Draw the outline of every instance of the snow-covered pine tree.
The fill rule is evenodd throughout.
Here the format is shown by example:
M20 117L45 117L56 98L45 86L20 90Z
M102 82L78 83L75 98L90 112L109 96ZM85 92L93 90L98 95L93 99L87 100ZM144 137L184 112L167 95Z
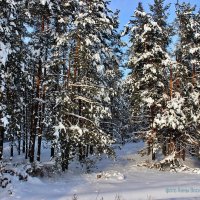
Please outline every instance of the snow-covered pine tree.
M67 113L74 113L75 105L72 99L72 91L69 86L73 77L71 73L72 54L71 49L73 41L71 37L71 32L74 25L72 21L77 13L78 7L78 3L72 0L67 2L63 1L59 4L61 8L53 18L53 23L54 29L52 33L52 41L51 60L48 64L47 74L51 74L48 78L47 88L46 95L49 102L46 110L48 114L46 121L48 128L48 134L46 134L46 137L51 140L51 157L55 157L58 164L60 164L63 171L68 169L69 160L73 157L71 153L76 149L73 139L69 137L69 133L65 126L70 126L73 117L67 115Z
M177 22L179 33L179 37L180 41L176 53L177 61L186 67L188 71L187 76L187 81L184 89L182 93L186 100L186 107L188 108L185 113L187 117L186 132L184 139L185 143L185 147L192 146L193 149L199 149L199 124L200 120L199 99L199 41L199 14L194 13L195 7L188 4L185 3L181 4L177 4L176 7L177 18Z
M193 32L192 37L193 41L190 45L189 54L190 52L190 62L192 66L191 72L192 74L192 83L197 85L199 84L200 74L200 66L199 68L200 62L199 64L200 60L199 52L200 50L200 26L199 28L200 22L200 12L199 12L195 14L194 14L191 20L190 21L191 27L193 28Z
M46 94L47 71L46 68L48 67L47 62L50 58L51 55L50 52L52 44L52 37L51 35L54 28L52 24L54 14L59 10L59 6L58 1L41 1L39 0L37 1L26 2L26 10L25 14L27 15L25 21L27 28L27 35L29 38L28 46L30 55L29 56L29 61L27 69L28 74L32 75L28 78L32 81L27 82L27 86L29 93L27 99L30 109L28 110L29 116L27 122L30 128L29 143L29 156L31 164L34 161L36 148L36 139L38 139L37 144L37 160L40 161L41 147L42 138L46 120L45 117L46 104L45 100Z
M141 114L141 109L138 105L140 104L139 91L138 92L134 91L134 78L133 71L135 71L134 66L128 64L129 68L130 70L131 68L131 73L127 76L125 82L124 87L128 95L128 98L130 103L132 115L132 125L134 126L134 130L137 131L141 128L145 129L145 127L149 125L148 124ZM134 15L134 18L130 20L123 33L122 34L123 36L127 34L129 34L129 42L131 46L130 47L127 52L127 54L130 58L130 55L134 55L136 51L137 52L144 53L144 50L141 44L141 40L139 38L135 38L142 34L144 23L145 25L145 18L143 18L137 15ZM139 12L144 12L143 4L140 1L136 10L141 11ZM141 76L142 78L142 70L143 66L142 65L138 68L137 72L137 76ZM138 27L136 31L134 31L133 26L134 26Z
M118 81L116 85L117 86L115 90L115 95L113 99L113 111L114 109L113 119L118 126L116 126L117 130L119 130L119 135L121 138L122 145L123 144L125 144L127 140L128 141L132 141L135 140L135 135L131 132L133 132L135 127L132 126L132 124L131 113L132 113L130 101L130 92L126 89L130 87L127 86L127 79L119 81Z
M140 112L141 117L147 120L148 126L146 130L148 134L146 134L147 141L149 144L149 154L152 149L152 159L155 159L155 151L158 144L159 137L159 133L155 127L153 127L153 122L155 117L163 107L165 103L165 95L167 95L167 87L166 83L167 81L166 70L171 64L171 60L166 50L163 46L163 37L166 40L168 33L159 26L157 22L155 22L151 16L143 11L140 3L138 7L134 14L135 20L130 21L130 38L131 46L129 52L129 65L133 70L131 75L133 80L132 83L133 98L137 98L138 104L134 101L134 108L140 107Z
M154 120L154 126L161 132L164 137L165 149L163 153L166 156L170 155L172 160L177 158L185 160L185 150L191 147L197 147L199 138L198 130L199 116L199 99L198 82L196 82L193 63L196 63L195 48L196 41L195 41L197 30L195 25L197 25L197 20L195 23L194 7L192 7L188 4L182 3L184 4L176 4L177 14L177 21L180 41L176 50L176 60L173 65L171 65L169 81L170 89L170 99L168 99L166 105L162 111L163 112L158 113Z
M109 134L116 138L118 142L122 142L126 131L125 132L125 127L127 124L128 116L126 119L124 114L129 112L126 109L122 84L121 77L122 77L121 73L118 68L118 66L116 63L116 67L105 70L104 77L104 83L107 88L109 88L109 96L108 94L109 104L104 105L109 107L111 114L111 116L104 117L101 121L101 126L105 132L106 131ZM112 65L110 62L110 67L112 67Z
M153 20L160 26L165 34L163 34L163 49L167 50L168 47L171 41L171 37L173 34L173 26L168 24L168 15L169 15L168 11L170 7L170 4L164 5L165 0L154 0L154 2L151 6L150 4L150 9Z
M116 17L113 17L111 12L108 8L108 2L103 0L96 0L94 1L83 1L73 2L74 9L73 16L66 21L63 17L64 23L70 23L70 29L69 34L61 34L59 38L57 38L57 48L67 43L69 48L66 53L67 59L67 84L62 86L62 95L57 98L57 104L62 108L57 118L55 125L58 148L63 157L60 162L64 164L62 168L63 170L68 167L68 162L69 160L78 156L81 162L85 160L89 153L99 154L104 152L109 154L112 153L110 143L112 137L102 130L101 122L105 117L110 115L109 105L110 101L109 96L109 89L104 77L104 73L108 70L113 69L119 66L117 60L116 51L119 38L117 38L116 29ZM118 65L114 65L113 63L117 63ZM65 153L66 147L67 145L67 150Z
M193 22L195 7L185 3L181 4L176 3L176 8L177 20L176 18L178 28L179 40L179 42L177 46L176 55L176 60L187 67L189 71L187 72L191 73L190 75L192 78L192 71L190 63L190 55L189 51L192 44L193 44L194 34L195 34L193 25L194 26Z
M7 75L6 72L6 63L10 54L13 53L12 45L10 40L9 39L14 29L13 19L15 15L16 10L15 6L15 2L13 1L9 3L6 1L1 1L0 4L1 14L0 12L1 17L0 26L1 30L0 43L0 71L0 113L1 124L0 145L0 159L2 159L3 153L3 149L4 129L7 124L8 124L8 120L9 116L7 114L6 101L6 91L5 84Z
M23 68L25 55L23 55L23 34L24 29L20 11L23 5L22 1L1 1L0 5L1 9L1 21L0 25L2 34L1 35L0 50L1 80L1 116L5 127L6 136L11 142L11 158L13 155L13 147L14 137L18 137L18 143L17 145L18 153L20 153L21 139L21 132L20 128L22 124L21 117L22 104L21 97L22 89L21 80L23 73Z
M104 34L102 39L104 39L106 45L109 50L109 54L105 54L101 68L100 66L98 72L103 82L104 86L108 88L109 92L108 99L109 97L109 101L106 106L110 108L111 116L107 117L101 120L101 125L104 130L114 137L118 138L118 141L121 142L124 134L125 134L125 128L127 117L125 120L124 113L124 105L122 84L121 77L122 79L122 73L119 68L122 63L123 57L121 47L124 45L121 40L121 37L117 30L119 26L118 18L119 12L118 10L110 17L112 25L111 30L111 36L107 34Z
M187 122L188 124L186 112L188 110L186 105L186 101L183 95L182 95L186 85L187 69L186 67L174 61L174 63L171 63L170 71L170 75L168 81L170 90L168 95L165 96L165 104L160 112L154 117L153 127L157 129L159 133L160 137L159 142L162 147L162 151L164 156L171 156L171 161L176 158L183 158L184 160L185 154L185 149L183 148L185 144L184 138L185 136L185 132L187 129Z
M191 16L193 17L190 19L190 23L193 30L192 39L192 43L187 45L191 46L189 47L190 63L189 83L187 88L187 92L186 94L188 97L188 111L190 114L188 115L189 119L189 126L187 131L189 134L193 139L193 146L192 148L196 150L192 153L198 156L199 156L200 143L199 144L200 137L199 133L200 121L200 104L199 106L200 98L199 94L200 92L200 59L199 55L200 51L200 13L197 13ZM191 144L190 140L188 143Z
M162 48L164 51L169 52L168 48L171 42L171 39L174 33L173 28L173 26L168 23L168 18L169 14L168 12L171 4L164 5L165 0L154 0L154 3L151 5L149 5L150 7L151 14L154 21L159 25L162 30L164 34L162 36ZM171 90L172 83L167 81L170 80L170 75L172 69L172 63L170 67L169 65L166 69L165 74L166 75L168 76L168 80L167 78L165 84L166 88L166 92L168 89L168 95L172 95L170 94ZM166 147L165 148L166 144L165 141L164 143L165 139L162 143L163 152L165 151Z

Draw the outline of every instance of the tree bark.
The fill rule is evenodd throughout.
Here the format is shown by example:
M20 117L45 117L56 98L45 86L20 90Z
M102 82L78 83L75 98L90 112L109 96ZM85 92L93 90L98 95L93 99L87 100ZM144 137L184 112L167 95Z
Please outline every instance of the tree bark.
M18 138L18 155L20 155L21 151L21 129L17 136Z
M4 128L2 124L0 127L0 160L2 160L3 156L3 149L4 135Z
M11 139L10 148L10 158L12 159L14 154L12 153L14 153L13 150L13 143L14 143L13 139L14 139L12 135Z
M172 98L173 92L173 83L172 70L172 66L170 66L170 100Z

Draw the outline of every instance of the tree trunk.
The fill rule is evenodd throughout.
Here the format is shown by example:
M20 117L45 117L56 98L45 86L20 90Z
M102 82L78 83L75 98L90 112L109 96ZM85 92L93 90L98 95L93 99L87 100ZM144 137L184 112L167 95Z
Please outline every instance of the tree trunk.
M37 161L40 161L41 151L42 136L44 121L43 123L44 119L45 107L45 103L43 103L42 106L42 110L40 112L39 122L39 126L38 141L38 146L37 157ZM44 86L43 93L43 101L45 101L45 88Z
M4 128L2 124L0 127L0 160L2 160L3 156L3 149L4 135Z
M62 171L64 171L68 169L69 161L69 141L66 141L65 132L62 130L60 134L61 142L61 163Z
M94 151L94 149L92 145L89 146L90 150L90 154L93 155Z
M167 156L167 141L164 141L162 147L162 152L164 156Z
M39 105L37 100L36 102L32 102L31 113L31 127L30 134L29 149L29 153L30 163L32 163L34 162L35 148L35 142L36 134L37 128L36 130L38 119L38 113ZM39 62L39 66L38 70L36 86L36 98L39 98L40 81L41 60ZM33 93L35 90L35 77L33 77Z
M50 154L51 158L54 158L55 154L54 156L55 152L54 150L54 146L55 145L51 144L51 156Z
M34 162L34 158L35 144L35 135L34 120L34 114L33 112L31 119L31 127L30 134L29 149L29 157L30 163L33 163ZM33 108L33 105L32 106Z
M10 149L10 159L12 159L14 154L13 153L13 146L14 140L13 142L13 137L11 138Z
M200 141L198 141L198 145L195 149L197 150L195 150L196 152L195 153L198 159L200 155Z
M170 66L170 100L172 98L173 92L173 83L172 70L172 66Z
M183 160L184 162L185 160L185 156L186 152L185 154L185 148L183 146L181 149L180 156Z
M26 115L25 109L26 109L24 105L23 110L23 124L24 122L23 127L23 135L22 148L22 153L25 153L26 149L25 147L26 143L26 138L25 134L26 124L27 123L25 119L26 119L25 115Z
M79 145L79 161L81 162L85 160L86 156L86 147L84 145L80 144Z
M20 155L21 151L21 131L19 132L17 138L18 136L18 155Z
M153 150L153 147L152 150L152 160L155 160L156 158L156 154Z
M41 133L39 133L38 138L38 143L37 156L37 161L40 162L40 161L41 157L40 159L41 153L41 149L42 137Z
M43 102L41 106L42 108L40 109L39 120L39 125L38 140L38 146L37 157L37 161L40 161L41 151L41 145L42 141L43 129L44 122L45 108L45 98L46 88L44 84L43 87L43 91L42 98ZM46 67L44 70L44 78L46 75ZM47 59L47 51L46 54L46 58L44 59ZM42 69L41 72L39 73L42 73Z
M28 159L28 154L29 150L28 145L28 132L27 128L28 122L28 110L26 106L25 111L25 119L26 123L25 128L25 159Z
M150 108L151 120L151 127L153 127L153 120L154 122L155 112L155 107L153 104ZM149 149L150 148L149 150L151 150L152 156L152 160L155 160L156 159L156 155L154 151L153 152L154 139L153 137L151 142L150 143ZM153 134L156 130L153 128L152 129Z

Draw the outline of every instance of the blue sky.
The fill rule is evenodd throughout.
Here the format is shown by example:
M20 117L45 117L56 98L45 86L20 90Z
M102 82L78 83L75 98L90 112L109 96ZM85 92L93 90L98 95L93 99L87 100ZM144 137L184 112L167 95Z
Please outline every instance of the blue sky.
M111 0L111 2L110 6L112 10L120 9L120 29L122 29L124 25L126 25L130 18L133 14L139 2L141 1L143 4L145 11L149 12L149 7L148 5L153 3L155 1L153 0ZM174 4L178 1L176 0L166 0L165 3L166 4L171 3L170 12L169 22L173 20L175 16L174 13L175 8ZM192 5L197 5L197 9L200 9L200 0L179 0L179 2L186 2L191 4Z

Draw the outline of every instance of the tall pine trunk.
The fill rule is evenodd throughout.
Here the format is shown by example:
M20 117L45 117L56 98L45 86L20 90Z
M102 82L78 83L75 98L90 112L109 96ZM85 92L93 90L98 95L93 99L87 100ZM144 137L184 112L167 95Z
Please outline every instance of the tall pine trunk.
M30 163L33 163L34 162L34 158L35 144L35 133L34 120L35 114L34 109L34 105L32 105L31 108L31 115L32 113L31 118L31 124L30 133L29 148L29 159Z
M21 137L22 133L21 135L22 126L20 129L21 129L18 133L17 137L18 139L18 155L20 155L21 151Z
M10 147L10 159L12 159L14 154L14 148L13 150L14 144L14 136L12 134L11 138Z
M43 103L40 103L39 110L40 110L39 117L39 123L38 138L38 142L37 157L37 161L40 161L41 157L41 146L42 142L43 128L44 123L45 107L45 91L46 93L45 89L44 80L43 81L43 85L42 83L43 88L42 92L42 96L40 96L40 86L42 75L42 64L41 62L40 68L38 74L38 78L40 79L38 85L39 83L38 91L39 89L38 94L39 92L39 97L42 98ZM45 20L43 15L42 20L42 32L44 32L45 28ZM45 54L45 62L47 59L48 49L46 48L48 48L46 45ZM47 77L46 76L46 67L44 70L43 78Z
M29 150L28 143L28 127L27 129L28 123L28 109L26 105L25 110L25 119L26 123L25 128L25 159L28 159L28 154Z
M23 116L23 123L22 128L23 126L23 131L22 138L23 136L22 141L22 153L25 153L26 149L25 147L26 143L25 128L26 130L25 126L26 128L26 122L25 118L26 120L25 113L25 106L23 106L23 114L22 112Z
M33 96L36 96L36 101L33 99L34 102L32 102L31 111L31 127L30 134L29 149L29 153L30 163L32 163L34 162L35 148L35 143L37 128L38 119L38 115L39 103L37 99L39 99L40 80L41 61L41 59L39 62L37 76L36 87L36 91L35 88L35 77L33 77L33 92L37 91L35 92L37 93Z
M4 135L4 129L3 124L0 124L0 160L2 160L3 156L3 149Z

